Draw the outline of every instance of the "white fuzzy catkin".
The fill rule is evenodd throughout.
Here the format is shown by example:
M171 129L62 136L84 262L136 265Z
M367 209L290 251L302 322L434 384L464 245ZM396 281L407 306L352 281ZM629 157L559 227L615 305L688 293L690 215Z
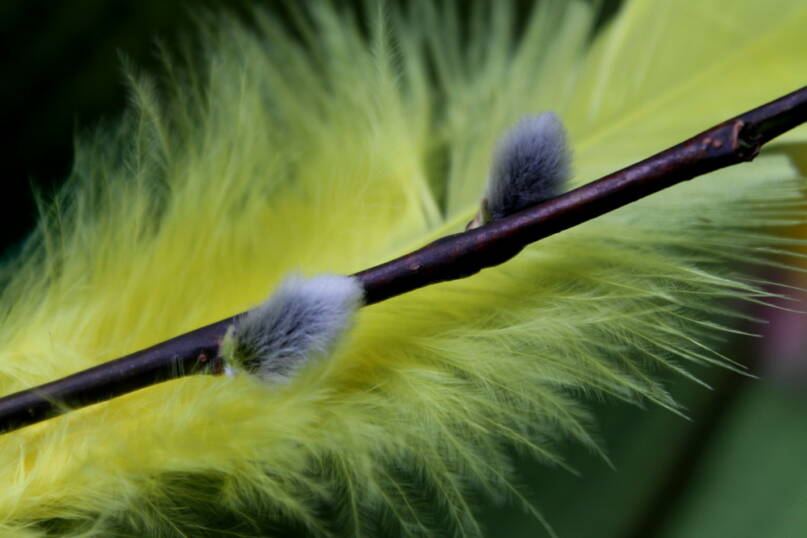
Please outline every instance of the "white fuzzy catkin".
M567 147L565 130L559 118L551 111L536 116L523 118L503 136L496 150L485 196L486 212L489 220L496 220L559 194L563 182L567 180L570 174L570 153Z
M364 289L354 277L326 274L306 279L297 275L287 277L267 300L238 318L228 334L224 354L226 360L233 361L239 366L264 381L272 383L283 383L294 377L311 359L324 356L331 352L347 329L352 325L353 316L362 303Z

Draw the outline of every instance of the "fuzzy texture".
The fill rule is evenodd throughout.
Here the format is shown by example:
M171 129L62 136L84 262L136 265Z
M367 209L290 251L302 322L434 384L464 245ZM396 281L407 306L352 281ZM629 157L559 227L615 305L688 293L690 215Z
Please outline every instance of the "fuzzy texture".
M250 31L219 16L202 29L181 70L170 59L159 82L132 76L132 113L77 144L75 168L64 193L43 209L42 223L21 253L3 266L0 305L0 391L7 394L98 364L247 309L292 270L351 274L458 230L475 212L498 134L530 110L555 110L564 120L575 151L576 183L599 177L804 83L807 11L802 0L735 0L728 20L722 1L632 0L592 42L589 2L543 2L528 13L513 13L515 2L479 2L460 18L454 6L412 1L405 12L371 10L364 24L320 1L307 4L293 31L270 16L260 16ZM737 300L764 301L768 295L741 268L770 260L793 242L775 234L778 227L804 221L803 181L776 144L752 162L687 182L530 246L509 262L460 281L431 286L361 310L349 338L330 358L307 367L281 390L269 391L245 377L192 376L125 395L0 437L0 536L184 536L395 535L473 535L482 533L471 507L480 489L497 499L521 497L507 456L513 444L547 462L563 463L553 446L559 439L574 438L597 451L583 403L603 395L679 409L652 372L690 374L687 367L729 362L714 351L741 313ZM803 127L783 137L791 149L807 139Z
M497 220L560 194L563 182L569 179L571 159L566 141L566 135L560 119L551 111L537 116L523 118L503 136L497 147L484 200L484 209L489 215L490 220Z
M344 334L351 326L357 309L361 306L363 291L359 282L352 277L326 274L307 279L297 276L288 276L265 301L239 317L229 331L222 345L225 364L234 365L268 383L284 383L289 381L311 360L324 357L332 352Z

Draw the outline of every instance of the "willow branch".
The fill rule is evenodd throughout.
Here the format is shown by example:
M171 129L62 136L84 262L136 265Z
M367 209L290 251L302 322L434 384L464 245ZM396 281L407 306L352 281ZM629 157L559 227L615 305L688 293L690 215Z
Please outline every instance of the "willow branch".
M431 284L463 278L509 260L529 244L596 217L678 183L715 170L753 159L766 142L807 121L807 86L717 125L689 139L639 162L562 195L481 227L441 238L409 254L352 275L363 285L367 306ZM220 342L239 314L148 348L47 384L0 398L0 432L5 432L38 422L72 409L96 403L161 382L192 374L220 374L223 366L219 351Z

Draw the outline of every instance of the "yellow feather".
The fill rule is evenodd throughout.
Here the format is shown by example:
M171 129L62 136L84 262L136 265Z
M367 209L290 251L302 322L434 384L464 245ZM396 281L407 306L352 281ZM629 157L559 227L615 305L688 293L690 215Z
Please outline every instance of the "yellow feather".
M137 350L257 304L288 271L352 273L461 228L477 208L497 136L519 116L554 109L567 123L576 152L576 183L595 178L804 83L807 11L800 0L733 2L730 17L716 0L685 2L631 1L590 47L586 43L595 16L587 2L545 2L531 12L520 39L508 1L473 8L468 23L475 33L465 38L451 9L415 1L408 12L371 12L370 38L363 38L357 22L327 6L308 7L299 40L269 16L261 16L256 32L229 21L201 31L207 40L204 65L161 88L140 77L132 77L133 110L115 126L79 142L74 174L21 254L2 269L6 285L0 305L0 393L18 391ZM446 525L462 535L481 533L469 505L469 490L480 487L495 495L512 493L506 446L513 442L550 462L563 463L552 442L570 436L596 448L578 394L592 392L634 401L649 399L677 411L675 402L652 376L654 369L727 362L710 348L734 315L722 299L764 300L764 293L740 274L736 261L765 263L763 248L787 248L786 240L758 231L804 219L798 174L784 155L764 154L755 162L697 179L534 245L508 263L459 282L433 286L362 310L355 329L339 352L280 390L269 390L243 378L193 377L159 385L0 437L0 532L28 537L47 534L196 536L222 529L239 536L286 535L278 521L304 533L370 533L383 510L406 534L424 534ZM787 136L789 141L805 141L804 127Z

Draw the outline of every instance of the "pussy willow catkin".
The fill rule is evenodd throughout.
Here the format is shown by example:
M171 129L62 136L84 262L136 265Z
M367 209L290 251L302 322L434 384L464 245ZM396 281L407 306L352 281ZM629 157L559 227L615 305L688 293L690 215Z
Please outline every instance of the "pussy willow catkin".
M326 274L307 279L297 276L287 277L269 298L237 319L225 337L222 347L226 367L240 368L266 382L272 384L288 382L313 359L324 358L335 349L340 339L353 323L353 317L361 304L363 291L359 282L352 277Z
M560 194L563 184L570 176L570 154L566 144L566 136L561 122L554 113L548 112L534 117L523 118L507 133L497 146L485 194L483 211L487 211L491 220L498 219Z
M732 32L717 32L707 14L722 7L717 1L671 2L662 18L651 1L630 1L592 42L593 9L587 2L548 2L519 14L509 1L480 5L466 12L417 0L400 9L369 10L363 23L320 2L303 7L295 29L265 14L249 29L222 16L199 30L204 46L189 60L168 64L164 85L138 78L132 85L134 107L117 124L77 141L76 165L56 204L18 256L6 262L0 309L0 391L5 394L49 381L234 314L259 303L289 272L351 274L456 230L473 218L490 172L496 141L518 118L552 109L563 119L576 157L571 186L627 165L708 126L802 85L807 9L798 0L732 2ZM424 288L362 310L329 359L302 368L293 380L269 389L244 377L187 377L4 435L0 443L0 533L11 535L151 536L210 535L383 535L388 525L408 535L483 534L471 508L474 492L514 493L507 446L515 443L548 462L562 461L550 442L569 436L594 448L580 394L592 393L677 408L674 400L649 373L662 367L687 374L686 365L725 362L711 347L739 314L721 301L762 298L765 293L740 270L765 261L788 244L775 229L803 219L802 178L784 153L770 152L757 160L663 192L536 244L503 265L462 280ZM783 137L784 142L805 141L803 128Z

